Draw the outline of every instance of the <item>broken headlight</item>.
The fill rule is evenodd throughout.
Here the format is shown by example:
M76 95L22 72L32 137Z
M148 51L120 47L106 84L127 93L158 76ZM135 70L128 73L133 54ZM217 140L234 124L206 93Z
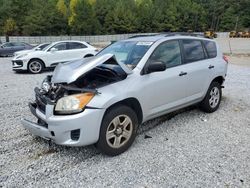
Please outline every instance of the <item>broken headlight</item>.
M58 114L72 114L77 113L83 111L84 107L89 103L94 96L94 93L84 93L80 94L76 94L63 97L58 100L55 107L55 113Z
M47 76L43 81L41 85L41 89L44 93L48 93L50 89L51 85L51 81L50 83L51 80L51 76Z

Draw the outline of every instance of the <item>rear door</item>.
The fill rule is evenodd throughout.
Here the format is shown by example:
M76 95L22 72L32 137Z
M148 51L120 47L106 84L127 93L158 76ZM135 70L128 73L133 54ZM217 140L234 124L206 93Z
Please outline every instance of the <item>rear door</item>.
M187 79L186 91L187 93L187 100L189 101L193 101L199 99L203 96L205 91L206 91L209 84L210 73L209 69L210 63L207 59L205 50L203 46L202 40L194 39L182 39L181 42L185 65L183 66L187 75L186 79Z
M87 54L88 50L87 46L82 43L78 42L68 42L68 47L69 57L72 61L73 60L84 58L85 55Z
M13 53L17 51L24 50L25 48L25 44L20 42L13 42L12 53Z

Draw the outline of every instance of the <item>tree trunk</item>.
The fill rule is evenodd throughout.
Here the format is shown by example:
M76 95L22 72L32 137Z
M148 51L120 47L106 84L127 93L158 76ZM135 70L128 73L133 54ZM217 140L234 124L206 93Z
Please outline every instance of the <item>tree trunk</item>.
M9 35L6 35L5 37L5 41L8 42L9 42Z

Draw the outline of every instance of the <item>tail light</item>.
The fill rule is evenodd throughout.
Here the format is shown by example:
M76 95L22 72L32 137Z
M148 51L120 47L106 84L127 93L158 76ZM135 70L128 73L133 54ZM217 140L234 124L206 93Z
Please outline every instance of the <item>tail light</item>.
M223 58L226 63L230 62L229 61L227 56L223 55Z

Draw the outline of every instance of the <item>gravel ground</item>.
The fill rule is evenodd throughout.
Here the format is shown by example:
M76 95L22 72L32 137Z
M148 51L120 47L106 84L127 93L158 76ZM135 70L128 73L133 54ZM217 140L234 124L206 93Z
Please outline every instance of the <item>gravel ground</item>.
M90 187L250 187L250 81L250 67L230 64L221 106L217 112L210 114L203 113L196 108L192 108L147 122L141 126L138 137L133 145L127 152L115 157L108 157L101 154L92 146L79 148L61 147L33 136L23 129L20 123L21 117L31 117L27 106L28 102L33 99L33 88L40 85L41 81L49 72L38 75L33 75L25 73L19 74L12 72L10 58L1 58L0 62L1 66L0 73L0 138L1 142L0 149L0 187ZM152 137L146 139L145 135Z

